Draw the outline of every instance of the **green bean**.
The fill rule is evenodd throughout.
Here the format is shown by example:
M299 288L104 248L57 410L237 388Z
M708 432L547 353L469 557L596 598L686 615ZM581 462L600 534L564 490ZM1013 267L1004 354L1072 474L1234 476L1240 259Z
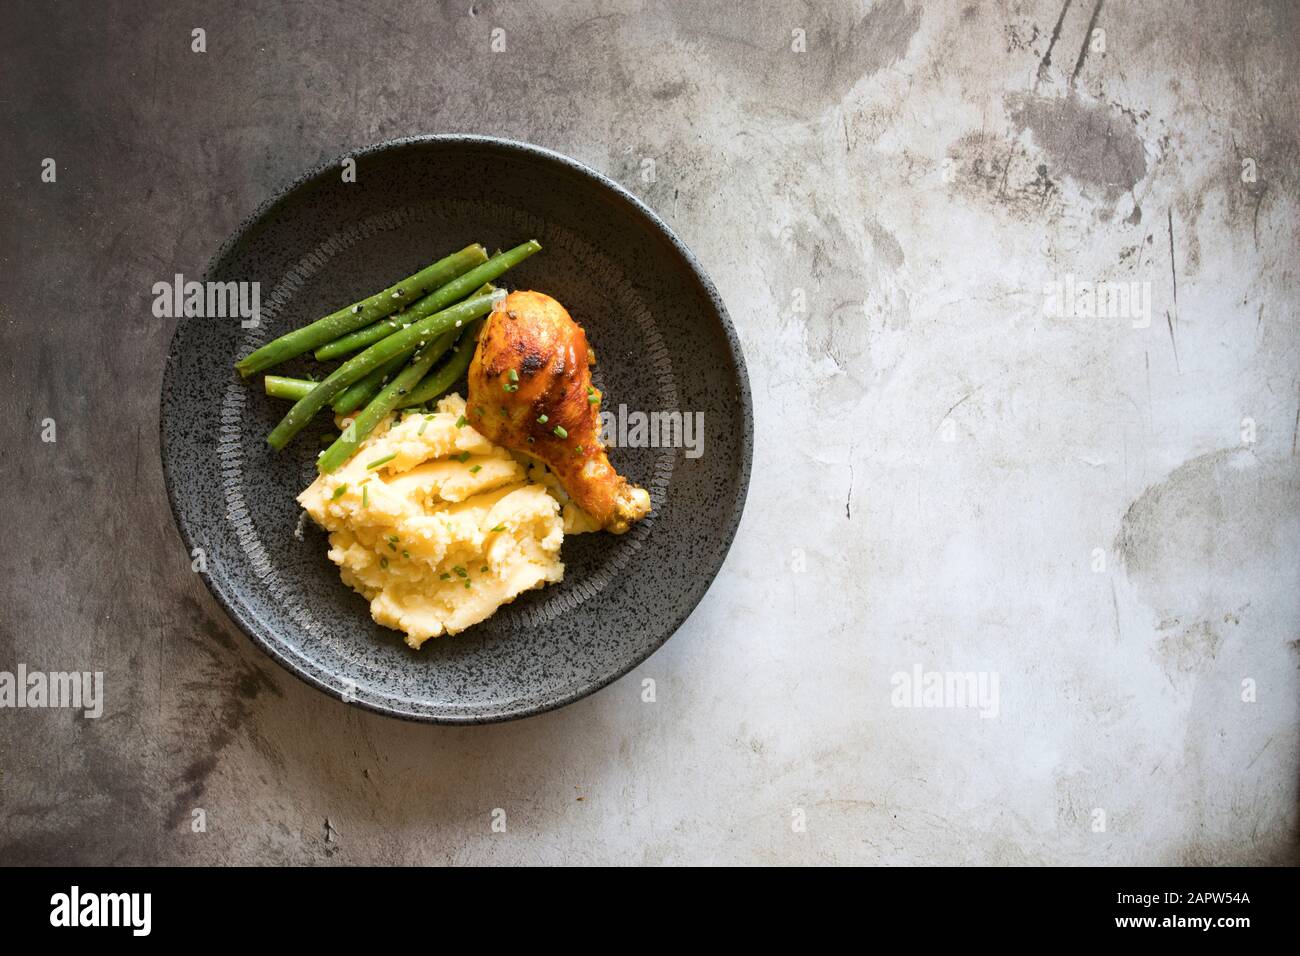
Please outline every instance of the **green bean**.
M444 288L455 279L485 262L487 258L485 249L477 243L438 261L393 286L280 337L254 351L236 363L236 368L243 377L283 362L387 316L424 295L432 289ZM468 288L474 288L484 280L478 280L469 284Z
M362 406L377 394L386 381L407 363L407 355L397 355L339 393L331 402L332 410L338 414L347 414Z
M328 361L352 354L430 314L429 310L421 308L423 302L432 301L432 296L426 296L404 312L350 333L328 343L315 350L314 357L319 361Z
M440 397L458 381L468 368L476 348L476 339L484 320L479 319L467 327L461 336L455 350L442 365L430 372L401 402L399 407L407 407L424 404Z
M498 253L482 264L432 292L416 303L402 316L361 329L329 342L314 352L318 360L337 358L373 343L411 323L440 310L467 295L483 283L490 283L508 270L540 249L540 244L532 240L503 253Z
M427 317L381 340L339 366L309 393L295 404L267 437L268 444L278 451L341 391L399 355L408 355L440 335L489 312L501 293L495 292L489 295L471 298Z
M313 381L273 375L265 375L264 380L265 393L271 397L296 401L306 396L318 383Z
M356 352L428 315L431 311L427 304L433 300L434 296L430 295L421 300L405 312L340 338L316 350L314 357L319 360L326 361L343 357ZM471 294L475 296L491 293L496 287L488 281Z
M361 443L379 423L424 376L441 353L436 347L437 340L422 348L405 368L394 377L344 429L342 434L320 457L317 462L318 470L323 474L332 472L352 457Z

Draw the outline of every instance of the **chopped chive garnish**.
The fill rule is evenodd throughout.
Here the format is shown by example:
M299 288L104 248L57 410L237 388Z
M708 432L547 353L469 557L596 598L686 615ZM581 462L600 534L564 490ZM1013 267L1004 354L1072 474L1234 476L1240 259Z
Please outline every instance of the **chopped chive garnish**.
M545 414L541 414L537 419L537 423L545 424L548 420L548 416Z
M513 368L511 368L508 373L508 377L511 382L518 382L519 378L517 371Z
M455 427L462 428L469 423L468 422L464 415L460 415L455 423Z
M344 483L336 487L332 496L332 500L336 500L342 497L348 490L348 484Z
M449 573L443 573L439 576L442 581L450 580L451 576Z
M409 550L403 549L401 553L403 558L409 559L410 555Z
M480 573L487 573L489 569L488 566L482 566L480 569Z
M470 454L467 450L458 455L453 456L458 462L463 463L469 460Z
M504 523L499 524L491 529L492 532L501 532L505 530Z
M368 507L368 488L363 484L362 507Z
M388 568L388 559L384 556L380 556L380 564L381 568L386 569Z
M388 544L389 550L396 552L397 548L396 544L390 541Z
M428 418L426 417L421 423L417 431L417 436L421 436L424 432L428 424Z
M400 540L399 536L395 534L392 534L385 537L387 541L396 543Z
M471 474L475 474L481 469L481 465L475 464L468 469Z
M575 450L577 454L582 454L584 451L584 445L578 445Z
M452 567L452 571L457 575L463 578L468 577L468 572L463 566L457 565Z
M513 392L517 391L519 386L515 384L508 383L503 386L503 390L507 392Z
M375 460L371 462L366 466L367 470L374 469L383 465L392 460L396 457L396 453L392 453L388 455Z
M557 425L553 430L553 434L562 439L567 438L568 434L566 430L561 426Z
M466 579L464 585L465 589L471 589L471 581L468 579Z

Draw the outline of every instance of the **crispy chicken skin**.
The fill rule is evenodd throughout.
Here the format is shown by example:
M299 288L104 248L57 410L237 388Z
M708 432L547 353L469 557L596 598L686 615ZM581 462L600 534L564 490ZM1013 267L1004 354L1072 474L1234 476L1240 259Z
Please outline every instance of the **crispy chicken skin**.
M548 465L572 499L607 531L621 534L650 511L650 495L616 473L600 440L600 392L591 385L590 367L595 361L583 329L556 299L535 291L516 291L507 296L486 319L468 372L469 420L480 433L495 443L533 456Z

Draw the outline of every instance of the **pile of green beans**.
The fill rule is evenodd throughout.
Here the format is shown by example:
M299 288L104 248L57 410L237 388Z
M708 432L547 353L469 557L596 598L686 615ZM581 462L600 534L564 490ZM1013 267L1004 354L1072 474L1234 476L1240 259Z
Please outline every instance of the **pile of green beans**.
M483 245L474 244L436 262L393 286L280 337L249 354L236 363L236 368L244 377L281 363L379 320L417 300L433 289L440 291L470 270L488 260ZM466 294L484 279L465 288L461 296Z

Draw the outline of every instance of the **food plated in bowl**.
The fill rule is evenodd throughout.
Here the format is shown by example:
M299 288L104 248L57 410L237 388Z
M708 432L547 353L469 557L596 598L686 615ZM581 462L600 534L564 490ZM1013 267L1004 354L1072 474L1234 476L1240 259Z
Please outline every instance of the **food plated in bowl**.
M264 307L259 324L191 317L178 324L164 379L161 427L169 495L186 544L207 554L206 583L235 620L276 659L322 690L384 713L439 722L483 722L536 713L582 697L635 666L671 635L707 590L736 531L747 486L752 430L743 360L719 298L691 255L657 218L625 191L573 161L534 147L476 137L427 137L355 153L359 181L345 184L329 164L305 177L251 217L212 262L208 281L260 282ZM462 315L456 342L398 387L440 385L418 407L371 405L401 376L444 330L440 320L398 340L419 322L486 296L487 312ZM516 251L534 238L538 246L495 277L473 276L449 302L423 300L495 258L469 237ZM324 313L346 317L277 365L243 361L287 335L311 328ZM522 491L507 504L517 527L494 519L477 539L449 527L443 512L479 513ZM395 338L403 345L374 351L358 379L355 366L280 428L293 408L357 356ZM454 248L458 275L408 283ZM445 573L460 580L459 602L435 600ZM372 308L376 289L400 293L399 312ZM432 533L414 549L402 537L442 521L445 543ZM371 553L331 561L331 551L353 548L351 534ZM407 441L409 456L366 469ZM600 357L593 366L576 360L584 344ZM461 339L481 319L473 350ZM420 652L411 651L405 637L423 633ZM476 400L495 420L474 421ZM320 517L304 519L297 497ZM416 564L394 567L404 549ZM364 416L362 435L344 430Z
M375 622L405 632L407 644L417 650L428 638L457 633L480 622L523 592L564 578L558 552L564 533L600 529L622 534L651 511L650 495L618 474L609 461L598 418L602 394L590 383L594 356L581 326L553 298L535 291L506 294L489 283L541 247L534 239L489 259L477 243L438 261L401 283L263 345L234 364L243 377L271 368L314 349L315 357L344 359L320 380L266 376L266 395L296 399L266 440L279 451L320 411L332 408L340 433L317 458L318 477L297 500L330 537L329 558L341 568L343 581L369 600ZM469 403L448 390L469 369Z

